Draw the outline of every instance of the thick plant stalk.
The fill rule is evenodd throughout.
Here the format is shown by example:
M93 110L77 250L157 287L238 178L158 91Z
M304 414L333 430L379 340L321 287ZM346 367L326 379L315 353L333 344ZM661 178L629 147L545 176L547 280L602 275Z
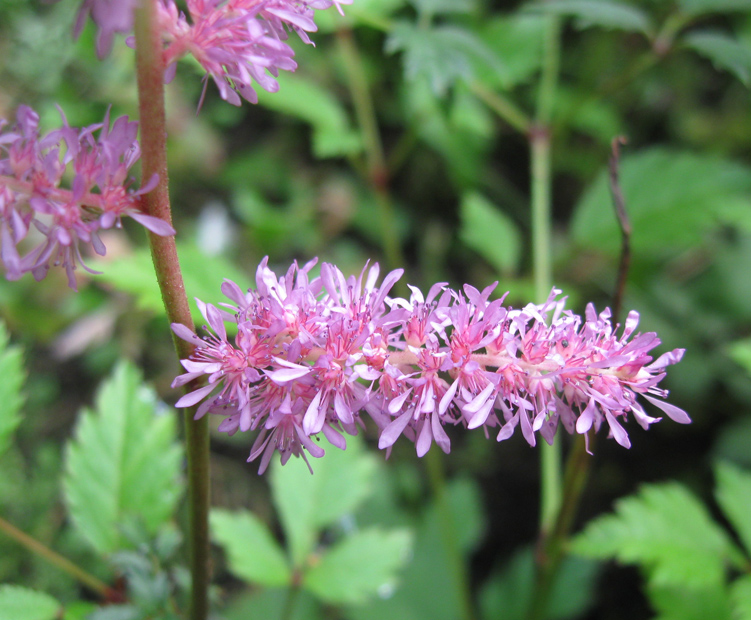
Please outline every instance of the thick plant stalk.
M159 183L153 191L144 195L142 206L146 213L172 223L168 189L165 110L164 99L162 45L157 25L155 0L144 0L136 11L135 27L137 72L142 156L142 177L148 179L156 172L159 176ZM208 417L194 422L194 408L184 410L188 476L189 521L187 538L189 546L192 582L190 620L205 620L208 615L209 557L208 511L209 505L209 446ZM178 259L174 237L161 237L149 232L149 241L156 274L169 323L179 323L193 330L193 324ZM173 336L178 358L185 359L192 353L193 345ZM189 384L186 389L196 389Z

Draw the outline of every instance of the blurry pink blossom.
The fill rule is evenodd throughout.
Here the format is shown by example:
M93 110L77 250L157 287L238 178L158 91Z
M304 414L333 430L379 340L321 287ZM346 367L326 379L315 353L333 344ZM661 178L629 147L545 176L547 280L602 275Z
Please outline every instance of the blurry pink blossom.
M389 450L402 434L415 443L418 456L423 456L435 442L445 453L451 449L445 425L497 430L497 441L509 438L517 427L532 447L539 433L549 444L561 425L567 432L584 434L605 424L619 445L631 447L623 424L631 414L644 429L660 419L648 416L638 398L643 397L678 423L690 423L687 413L664 401L668 392L657 387L669 365L679 362L684 351L680 348L654 359L647 353L661 343L655 333L635 334L639 314L631 311L620 334L611 323L609 309L598 314L590 304L583 319L564 308L565 299L554 289L546 302L515 309L503 306L503 299L489 300L495 285L480 291L466 284L462 293L437 283L426 296L413 286L409 300L387 295L403 270L392 271L378 287L379 266L365 267L359 276L346 278L336 266L323 263L319 277L309 278L315 260L300 268L295 262L283 277L277 277L263 260L256 273L256 289L245 292L228 280L221 289L231 302L218 307L198 302L210 335L200 338L183 325L173 324L175 334L196 346L193 356L181 362L187 372L174 380L173 388L206 374L209 383L179 399L178 408L199 404L196 417L211 413L225 417L218 429L228 432L259 430L248 461L261 457L261 472L265 470L274 450L281 452L283 463L292 455L322 457L324 450L311 439L323 434L335 447L346 448L344 434L356 435L366 414L380 430L379 448ZM230 338L224 323L236 323L237 336Z
M148 0L157 2L161 35L164 42L164 61L167 68L165 77L168 82L174 75L177 59L191 53L215 82L223 99L235 105L240 105L242 97L253 104L258 101L255 85L274 93L279 87L276 78L280 70L294 71L298 64L293 60L294 52L286 42L289 31L294 31L304 43L312 44L308 34L317 30L314 20L315 11L336 6L341 14L341 4L351 4L352 0L186 0L188 15L179 10L174 0ZM97 54L101 58L110 52L115 33L130 33L133 27L133 12L139 0L83 0L74 32L77 36L83 28L87 16L91 15L98 28L97 43Z
M67 273L69 286L76 289L75 268L80 264L85 270L94 273L84 265L79 243L90 244L98 255L104 255L105 248L98 235L98 230L119 227L122 216L129 216L156 234L164 236L174 234L172 227L166 222L143 213L140 208L140 196L152 189L158 181L156 174L138 190L128 189L132 181L127 173L140 156L140 148L136 139L137 124L122 116L110 126L109 111L101 123L78 129L70 127L61 111L62 127L43 135L38 132L39 116L29 106L19 106L14 126L0 118L0 250L7 278L13 281L30 271L37 280L44 278L51 265L64 267ZM19 255L18 246L26 237L32 224L43 236L43 241L24 256Z

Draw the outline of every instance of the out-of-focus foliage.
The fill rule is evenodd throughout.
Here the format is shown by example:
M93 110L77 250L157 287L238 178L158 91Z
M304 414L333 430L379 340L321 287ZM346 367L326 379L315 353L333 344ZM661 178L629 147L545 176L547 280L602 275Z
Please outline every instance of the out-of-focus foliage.
M666 349L686 347L686 358L667 377L672 401L689 411L695 423L679 429L665 421L644 434L635 428L629 453L597 442L581 524L642 483L655 483L585 530L584 540L601 526L611 533L596 548L642 567L646 585L578 558L557 588L578 596L553 595L550 617L618 620L750 617L751 587L747 574L693 586L652 579L653 574L722 574L719 556L734 562L736 539L749 546L736 470L718 468L717 501L735 536L707 515L710 462L729 460L751 467L751 388L748 338L751 331L751 150L750 82L751 3L747 0L568 0L504 3L481 0L355 0L342 17L333 9L319 15L315 47L296 44L297 73L279 77L280 93L261 93L258 106L229 107L209 82L203 107L197 110L203 86L195 63L182 64L167 91L170 186L188 297L219 304L223 278L247 287L264 254L274 266L317 256L358 271L367 258L406 269L405 281L424 288L439 280L482 288L497 279L515 307L531 301L529 136L534 134L541 69L559 60L551 124L554 281L580 308L591 299L600 309L611 301L621 244L606 172L613 137L625 135L619 179L634 232L625 305L640 311L643 331L658 331ZM130 604L101 608L98 618L135 617L147 610L170 617L163 599L185 591L179 549L170 555L176 497L181 493L173 420L152 413L178 397L168 386L178 371L142 232L127 226L106 242L108 256L88 263L105 275L80 275L81 292L74 296L58 273L44 281L0 282L0 308L12 344L1 358L4 409L0 414L0 515L113 585L117 574L129 583ZM470 592L481 617L523 617L532 579L530 547L537 523L537 453L520 444L466 436L453 432L447 488L431 490L425 464L398 443L385 466L373 443L373 428L363 432L368 447L335 477L325 468L342 454L327 454L311 479L303 463L291 463L260 481L244 462L251 443L247 436L214 437L215 540L226 553L218 554L216 604L228 620L278 617L287 604L289 580L302 579L290 618L312 620L331 618L455 620L465 612L457 562L470 566ZM108 59L96 61L92 24L74 42L70 35L79 2L0 1L0 117L12 118L20 102L39 109L45 130L60 125L59 104L74 127L100 121L104 113L138 115L132 52L119 37ZM74 580L0 535L0 580L52 595L70 618L83 617ZM141 411L130 398L142 390L131 367L127 384L111 383L92 412L95 393L123 357L138 363L159 396ZM360 548L374 553L373 583L362 584L348 563ZM115 444L144 450L152 466L116 459ZM140 411L151 434L127 434L129 416ZM148 523L120 520L128 496ZM94 521L93 501L120 507L101 522ZM81 542L80 523L97 549L115 552L105 561ZM682 538L676 519L692 519L696 536ZM22 345L28 377L20 416L21 352ZM68 497L71 513L60 499L60 479L68 471ZM154 486L139 500L133 474ZM560 34L560 56L550 57L550 35ZM78 481L84 473L103 485L99 492ZM402 257L387 254L383 239L394 239ZM653 525L649 532L633 531L637 516ZM255 540L253 556L235 541ZM400 549L413 553L401 569ZM337 593L331 582L350 584Z

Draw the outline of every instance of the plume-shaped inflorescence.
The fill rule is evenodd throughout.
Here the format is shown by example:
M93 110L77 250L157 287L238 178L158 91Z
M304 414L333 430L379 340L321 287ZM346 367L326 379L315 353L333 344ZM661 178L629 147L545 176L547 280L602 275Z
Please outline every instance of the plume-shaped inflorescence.
M451 449L446 424L493 432L499 441L509 438L518 426L529 444L535 446L537 432L550 444L560 425L568 432L582 434L606 424L612 437L625 448L631 445L622 423L631 414L644 429L660 419L648 416L637 397L642 396L680 424L691 422L684 411L664 401L668 392L657 387L668 365L678 362L685 351L677 349L654 360L648 352L661 343L655 333L635 333L639 314L631 311L619 335L611 322L608 308L599 314L589 304L584 319L563 308L565 300L555 288L546 303L515 309L504 306L502 299L489 300L495 285L480 291L467 284L460 293L439 282L425 295L413 286L409 300L387 295L404 271L391 271L378 286L379 266L365 267L359 276L346 278L336 266L322 263L319 277L309 277L315 260L300 268L295 262L283 277L277 277L263 260L256 271L256 290L243 291L234 283L226 280L221 289L230 302L218 307L198 301L210 335L200 338L184 325L172 324L175 334L196 346L193 356L181 362L187 372L174 380L173 388L207 374L208 384L180 398L178 408L199 404L196 419L210 413L225 417L218 428L224 432L258 431L248 461L260 458L260 472L265 470L275 450L285 463L292 455L321 457L325 452L316 440L321 433L337 448L345 449L345 434L356 434L366 414L380 429L379 448L389 449L402 434L415 443L418 456L424 455L434 442L446 453ZM226 322L236 325L236 336L228 336Z
M157 235L171 235L175 232L168 223L143 213L140 208L140 196L152 189L158 181L156 174L137 191L130 188L129 170L140 157L136 123L123 116L110 125L109 111L101 123L81 128L71 128L61 110L62 127L43 135L39 131L39 115L27 106L19 106L15 125L0 117L0 230L1 254L7 278L13 281L30 271L37 280L43 279L52 265L65 267L70 288L76 288L75 268L79 265L91 272L84 264L80 248L81 243L91 245L97 254L103 255L106 250L97 232L120 225L122 216L130 216ZM33 228L41 233L35 245L22 257L19 248Z

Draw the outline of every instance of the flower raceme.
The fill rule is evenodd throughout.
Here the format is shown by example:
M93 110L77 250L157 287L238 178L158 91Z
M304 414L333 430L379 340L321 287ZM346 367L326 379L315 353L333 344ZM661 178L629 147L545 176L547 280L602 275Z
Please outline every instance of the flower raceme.
M322 10L335 5L341 14L341 4L351 4L352 0L186 0L188 15L179 10L174 0L156 0L158 11L158 23L164 45L163 53L167 82L174 76L177 59L191 53L216 84L223 99L234 105L240 105L241 97L254 104L259 100L253 84L271 92L276 92L279 86L276 80L280 70L294 71L298 65L293 59L295 51L286 43L289 31L295 31L304 43L312 44L308 33L318 30L314 20L315 10ZM110 52L115 33L130 33L133 27L133 12L137 4L137 0L83 0L75 29L76 36L82 30L87 16L91 15L98 27L97 52L101 59Z
M198 405L196 420L208 413L223 416L220 432L259 431L247 461L260 460L260 473L266 469L275 450L280 452L283 464L293 455L321 457L325 452L316 440L322 433L334 447L346 448L344 434L355 435L368 415L380 430L379 447L388 451L401 435L415 442L418 456L423 456L434 442L447 454L451 448L445 425L492 430L499 441L509 438L517 427L532 447L538 433L550 444L560 425L568 432L582 434L606 424L610 435L622 446L631 447L623 422L632 414L644 429L661 418L650 417L636 397L643 397L678 423L690 423L686 412L664 401L668 392L657 387L668 365L679 362L685 350L677 349L654 359L647 353L661 343L655 333L635 334L639 315L631 311L619 336L607 309L598 314L590 303L583 319L564 308L565 300L555 288L545 303L516 309L503 306L503 298L490 301L495 284L481 291L467 284L460 293L439 282L425 295L413 286L408 300L387 295L404 270L391 271L378 287L378 264L348 278L334 265L322 263L319 278L309 276L316 260L299 267L295 262L281 278L273 273L264 258L256 272L256 289L244 292L232 281L225 281L221 290L230 301L218 307L198 301L209 334L201 339L184 325L172 324L175 334L196 346L193 355L181 362L187 372L174 379L174 388L207 374L208 384L180 398L177 407ZM235 324L237 336L229 337L225 323Z
M138 124L123 116L110 125L109 111L101 123L78 129L69 126L61 110L62 127L43 135L39 134L39 115L28 106L19 106L15 126L0 117L0 226L1 254L8 280L16 280L29 271L38 281L45 277L51 265L65 267L70 288L76 289L75 269L79 264L87 271L94 273L83 262L80 247L81 242L91 245L97 254L104 255L105 248L97 233L101 230L120 226L122 216L129 216L156 234L164 236L176 233L168 223L140 211L140 196L152 189L158 181L156 174L137 191L129 189L128 172L141 155L136 137ZM24 256L19 255L18 246L28 235L33 225L41 234L41 242Z

